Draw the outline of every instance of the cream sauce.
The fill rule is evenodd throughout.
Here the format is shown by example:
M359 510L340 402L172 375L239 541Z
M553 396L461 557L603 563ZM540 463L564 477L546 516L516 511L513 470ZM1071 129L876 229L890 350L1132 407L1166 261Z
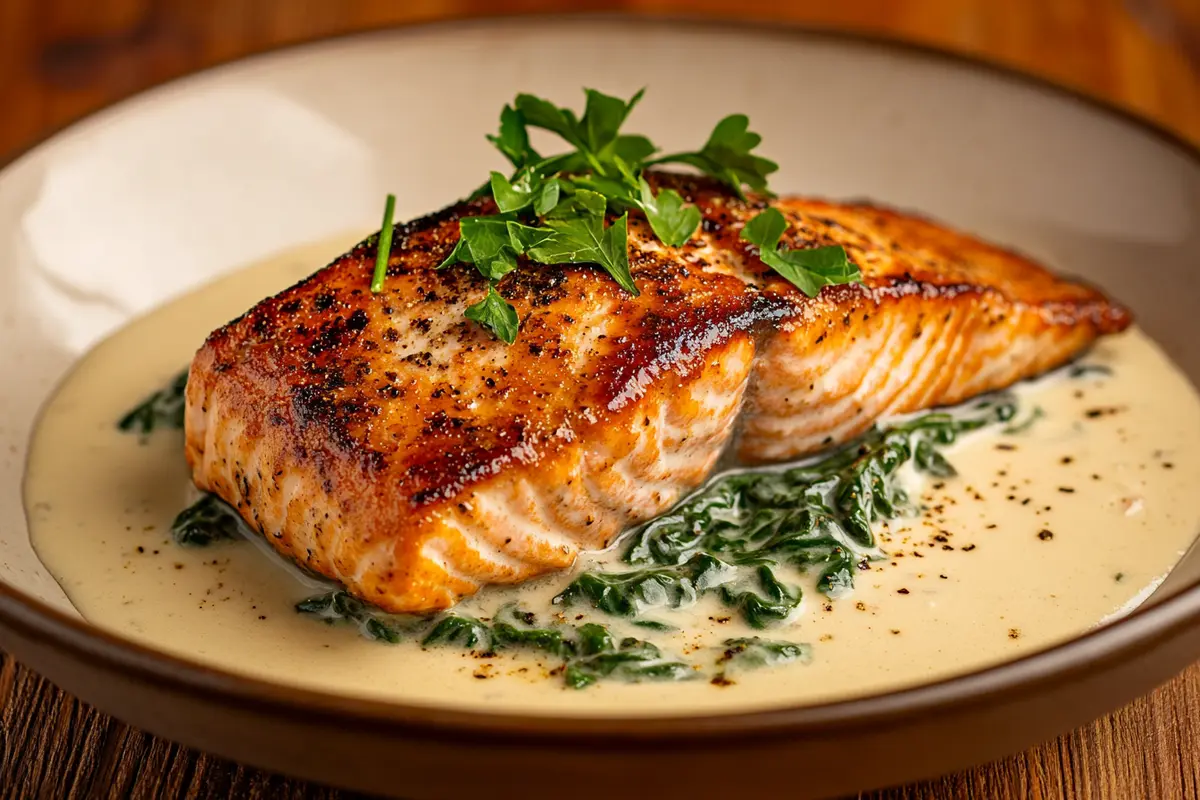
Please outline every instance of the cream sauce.
M1113 374L1069 378L1061 374L1018 387L1024 417L1036 404L1046 412L1025 434L1002 436L995 429L967 436L947 454L960 476L918 487L926 512L878 529L886 557L858 576L853 595L830 602L806 584L805 603L794 619L766 632L752 631L710 603L652 616L683 627L683 632L661 633L629 628L597 612L582 617L657 642L666 654L712 668L724 638L753 635L812 644L812 662L730 673L731 685L717 686L704 679L675 683L602 683L584 690L570 690L548 672L557 662L519 653L485 660L453 647L421 649L415 642L387 645L361 638L352 626L328 626L293 611L293 603L326 588L299 576L262 547L241 541L190 549L174 545L168 530L173 516L193 499L177 431L160 431L144 440L117 431L114 421L185 366L208 332L335 255L350 240L304 247L227 277L133 322L83 359L49 403L33 440L26 482L26 505L35 549L84 617L97 626L168 652L237 673L344 695L494 711L648 715L747 709L818 702L897 689L981 668L1066 640L1137 606L1175 564L1200 530L1200 505L1193 492L1200 479L1200 402L1194 389L1147 337L1137 330L1101 342L1085 360L1113 368ZM486 614L513 596L549 623L549 599L570 580L560 575L513 589L486 592L464 604L464 612ZM612 552L582 558L578 570L614 559Z

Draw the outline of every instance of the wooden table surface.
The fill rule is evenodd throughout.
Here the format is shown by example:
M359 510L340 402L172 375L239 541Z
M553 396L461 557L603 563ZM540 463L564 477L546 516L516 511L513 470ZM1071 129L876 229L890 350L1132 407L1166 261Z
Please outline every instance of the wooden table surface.
M864 31L981 55L1112 101L1200 143L1200 47L1185 31L1200 31L1200 0L796 0L626 0L622 2L550 0L57 0L0 0L0 162L57 128L100 106L168 78L262 49L333 34L400 23L505 11L535 12L570 8L720 14ZM347 794L244 767L177 746L131 728L78 702L7 657L0 672L0 797L343 797ZM1200 797L1200 668L1199 664L1150 695L1086 727L1008 759L925 783L867 795L882 798L1171 798ZM1171 25L1167 7L1182 13L1183 27Z

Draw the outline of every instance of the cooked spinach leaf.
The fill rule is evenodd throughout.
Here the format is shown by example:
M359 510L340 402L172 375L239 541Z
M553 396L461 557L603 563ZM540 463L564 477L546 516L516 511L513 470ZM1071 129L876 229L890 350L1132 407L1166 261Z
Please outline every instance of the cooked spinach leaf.
M717 558L703 553L698 553L682 565L654 568L618 573L584 572L555 598L555 602L570 606L583 600L594 607L614 616L636 616L646 609L656 607L677 608L692 604L702 593L736 577L736 569Z
M240 516L233 508L215 495L206 493L201 498L178 514L171 525L171 533L176 543L185 546L206 546L216 541L237 539L239 535Z
M617 678L631 682L647 680L683 680L695 677L696 671L685 663L664 658L659 648L651 643L630 637L616 643L606 627L590 622L577 628L576 654L567 660L563 674L568 686L579 689L589 686L603 678Z
M520 611L514 606L502 608L493 620L491 632L493 650L509 648L524 648L542 651L554 656L566 658L575 652L575 644L566 637L568 629L564 626L536 628L533 613Z
M765 628L770 624L784 620L799 607L801 596L799 586L790 589L779 580L769 566L761 564L754 568L754 579L752 583L736 587L721 586L720 597L725 606L738 612L754 628Z
M811 646L804 644L765 639L758 637L726 639L723 643L725 649L717 660L717 664L727 669L742 668L751 669L788 663L795 661L808 661L811 657Z
M345 591L338 590L308 598L296 604L295 610L321 619L328 623L347 622L355 624L366 638L393 644L400 642L406 633L413 632L414 625L404 623L400 619L362 601Z
M501 608L489 624L470 616L451 613L432 619L407 618L388 614L340 590L302 600L295 607L298 612L312 615L329 623L342 622L357 625L365 637L395 644L408 635L422 635L421 646L456 646L486 655L506 649L526 649L540 651L563 662L556 670L561 673L567 686L581 690L604 677L633 682L647 680L679 680L694 677L697 671L686 663L666 659L656 645L631 637L616 642L606 626L590 623L577 626L558 624L537 628L535 615L512 604Z
M1044 410L1039 406L1035 406L1027 417L1019 422L1015 421L1002 429L1002 433L1009 435L1019 434L1027 431L1040 419L1045 416Z
M486 624L473 617L451 613L444 616L436 622L421 641L423 646L447 644L456 644L469 649L487 652L492 650L492 638L490 629Z
M1089 375L1108 376L1113 374L1113 369L1109 366L1103 364L1085 363L1078 363L1071 366L1068 373L1069 377L1074 378L1081 378Z
M936 477L953 477L954 469L940 451L964 433L993 424L1010 422L1016 414L1016 403L1006 395L983 399L961 413L929 413L867 434L858 442L835 453L784 470L732 472L716 478L666 514L635 530L624 543L623 560L633 568L622 571L587 571L575 577L553 601L559 606L585 605L653 631L671 631L671 626L641 616L651 610L684 607L709 594L753 628L765 628L788 618L801 604L801 589L780 575L818 571L817 588L832 598L852 589L856 571L878 556L871 525L916 511L896 475L904 465ZM604 679L634 681L691 679L703 673L699 665L668 658L655 643L631 637L618 640L607 626L589 622L577 625L556 621L540 625L535 614L509 603L488 620L451 612L431 619L386 614L340 590L302 601L295 609L329 621L355 623L366 637L391 643L413 635L425 646L458 646L485 656L512 649L534 650L561 662L556 669L568 687L582 689ZM808 661L809 645L755 637L725 639L712 681L723 682L727 671Z
M121 431L136 433L145 436L160 428L182 430L184 426L185 394L189 370L185 369L177 375L164 387L148 396L138 405L125 414L116 424Z
M818 590L833 598L852 588L855 570L877 555L871 524L912 513L915 508L895 477L899 468L910 461L915 469L939 477L951 477L955 471L938 450L955 442L960 434L1013 418L1016 404L1007 397L985 399L963 414L932 413L871 433L854 445L813 462L781 471L740 472L721 476L668 512L633 532L626 545L623 560L639 569L625 572L586 572L576 577L554 600L565 607L582 603L615 616L635 617L649 607L683 607L708 591L758 629L787 618L800 604L801 591L780 579L775 570L784 567L804 572L819 569Z

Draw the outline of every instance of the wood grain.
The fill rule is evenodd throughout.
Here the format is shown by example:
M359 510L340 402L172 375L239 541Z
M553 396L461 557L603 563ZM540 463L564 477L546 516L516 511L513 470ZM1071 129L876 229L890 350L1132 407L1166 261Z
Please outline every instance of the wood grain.
M503 11L621 10L778 20L881 34L976 55L1038 74L1139 113L1200 144L1199 1L1193 0L798 0L789 3L766 0L440 0L0 0L0 161L79 116L162 80L256 51L313 38L396 24ZM347 798L351 795L247 768L157 739L94 711L7 658L0 668L0 797L79 797L194 798L259 797ZM933 781L863 796L879 798L1200 798L1200 668L1199 664L1165 686L1112 715L1018 756ZM1161 9L1174 8L1185 23L1175 25Z

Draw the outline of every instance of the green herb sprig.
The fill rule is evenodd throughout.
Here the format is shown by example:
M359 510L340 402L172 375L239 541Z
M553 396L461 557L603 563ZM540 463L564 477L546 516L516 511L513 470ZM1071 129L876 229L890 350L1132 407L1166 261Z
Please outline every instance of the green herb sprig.
M836 245L802 249L780 249L778 244L787 228L787 221L777 209L767 208L748 222L740 233L740 238L758 246L760 258L763 262L807 295L813 297L826 285L853 283L861 281L859 268L848 261L844 248Z
M514 307L497 290L497 282L518 267L519 258L535 264L593 264L603 268L624 291L636 296L639 291L630 270L628 250L629 213L643 213L656 236L667 246L681 246L697 232L702 212L673 189L654 191L644 174L646 167L683 163L723 182L744 199L746 188L768 194L767 176L779 169L776 163L753 152L761 142L745 115L735 114L720 120L701 149L653 157L659 148L644 135L620 133L624 122L644 94L640 90L627 101L587 88L583 115L533 95L521 94L501 111L498 133L486 137L513 166L510 174L494 171L474 197L492 196L499 213L460 219L460 237L438 268L470 263L488 282L485 298L467 308L464 314L510 345L518 337L520 321ZM787 226L781 213L771 209L749 222L766 263L807 294L814 297L822 286L861 279L841 247L826 247L815 250L779 250L776 245ZM573 149L563 153L543 157L530 144L529 129L540 129L559 136ZM383 274L377 268L372 290L382 287ZM387 252L381 235L378 252Z
M393 222L396 197L392 194L388 194L386 198L382 224L377 243L376 263L370 290L376 294L382 292L384 287L390 258L393 235Z

